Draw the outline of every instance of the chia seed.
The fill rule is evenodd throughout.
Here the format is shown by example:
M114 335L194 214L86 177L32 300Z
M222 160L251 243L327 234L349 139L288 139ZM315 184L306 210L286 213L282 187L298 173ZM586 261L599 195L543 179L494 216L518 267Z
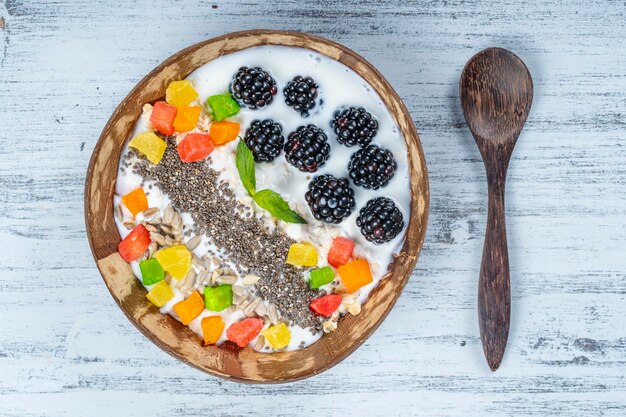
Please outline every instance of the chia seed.
M275 305L282 318L304 328L309 328L314 334L322 330L322 319L310 311L309 302L321 295L319 291L310 290L303 277L303 270L284 263L290 246L295 242L278 228L268 229L261 220L256 219L246 206L238 202L228 184L219 180L219 173L210 167L210 160L184 164L177 155L175 137L164 137L168 145L160 164L154 165L142 158L137 157L132 148L122 161L122 167L132 167L132 172L143 177L144 181L153 181L164 194L168 196L174 209L180 212L189 212L194 220L193 234L205 234L215 244L222 249L226 259L239 267L242 273L249 273L262 277L261 281L250 289L263 299Z

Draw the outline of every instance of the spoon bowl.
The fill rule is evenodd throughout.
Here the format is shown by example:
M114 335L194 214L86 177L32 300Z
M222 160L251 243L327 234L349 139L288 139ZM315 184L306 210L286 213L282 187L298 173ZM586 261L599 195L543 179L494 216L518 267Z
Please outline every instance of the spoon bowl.
M510 279L505 219L505 183L508 166L515 144L527 118L532 103L533 85L530 73L522 60L511 52L500 48L490 48L480 52L470 59L463 70L460 81L460 99L465 119L482 155L488 180L488 217L480 271L478 297L479 324L484 353L491 370L495 371L500 366L507 343L510 324Z

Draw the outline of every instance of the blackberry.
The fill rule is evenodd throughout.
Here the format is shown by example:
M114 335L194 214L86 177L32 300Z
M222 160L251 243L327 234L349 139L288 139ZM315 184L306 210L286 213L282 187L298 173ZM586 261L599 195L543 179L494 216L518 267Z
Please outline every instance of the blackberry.
M270 119L264 120L256 120L252 121L250 127L247 129L243 140L253 153L255 162L272 162L280 153L284 143L284 138L282 134L282 126Z
M392 152L388 150L375 145L369 145L365 148L360 149L352 155L348 167L349 175L355 185L374 190L386 186L394 175L397 168L397 163L394 158Z
M311 77L303 77L298 75L288 82L283 91L285 98L285 103L301 114L302 117L309 117L309 112L316 104L316 99L318 95L318 89L319 87Z
M244 66L239 69L232 79L229 90L239 105L253 110L270 104L277 92L276 82L271 75L260 67L248 67Z
M325 175L317 176L308 184L308 190L305 194L305 198L315 219L328 223L340 223L344 218L349 216L355 207L354 191L349 185L348 178L337 178L332 175L327 174Z
M306 126L301 126L295 131L290 133L288 137L284 148L286 160L295 167L304 172L315 172L320 167L324 165L328 158L330 153L330 147L325 133L315 125L310 124Z
M367 111L362 107L350 107L335 111L333 118L330 124L337 136L337 140L341 145L350 146L358 145L362 147L369 145L377 133L378 127L378 121Z
M381 244L390 241L400 233L404 226L402 214L395 204L391 199L384 197L378 197L368 201L365 207L361 209L359 215L356 220L356 224L360 229L363 236L369 241L377 244Z

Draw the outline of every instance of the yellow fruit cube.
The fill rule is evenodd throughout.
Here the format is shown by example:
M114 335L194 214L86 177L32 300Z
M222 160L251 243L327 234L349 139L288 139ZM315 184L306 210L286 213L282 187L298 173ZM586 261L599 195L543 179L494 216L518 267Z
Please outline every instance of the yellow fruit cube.
M318 262L318 254L316 250L312 245L295 243L291 245L288 254L286 262L290 265L307 267L316 266Z
M178 81L171 82L166 91L166 102L177 107L181 107L189 105L192 102L198 97L198 94L193 87L190 82L186 80Z
M142 133L134 137L129 143L129 147L133 148L145 156L148 160L154 164L158 164L162 158L167 146L165 141L152 132L145 132L147 133Z
M153 286L146 296L154 305L160 308L165 305L168 301L174 297L174 292L166 281L162 280Z
M289 329L284 322L279 324L272 326L266 329L261 332L264 337L271 347L275 349L281 349L287 346L290 342L291 338L291 334Z
M157 251L154 256L165 271L169 273L175 279L179 280L185 277L188 272L191 265L192 256L189 250L183 245L178 245Z

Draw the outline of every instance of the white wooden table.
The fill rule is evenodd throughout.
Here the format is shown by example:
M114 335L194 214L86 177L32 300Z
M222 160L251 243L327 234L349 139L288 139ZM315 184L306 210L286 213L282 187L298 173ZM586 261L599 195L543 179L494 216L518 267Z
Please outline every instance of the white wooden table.
M357 0L320 2L247 0L232 3L203 1L0 0L0 315L0 416L189 416L193 415L308 416L418 415L433 416L626 416L626 60L626 4L621 1L509 2L424 2L393 0L366 5ZM87 245L83 217L83 184L89 156L109 115L136 82L166 57L191 44L230 31L259 27L298 30L321 35L350 46L380 69L406 102L420 132L430 172L431 200L429 228L422 255L411 281L388 319L367 343L341 364L318 377L289 385L247 386L216 379L188 367L160 351L127 321L104 287ZM505 360L497 373L490 373L483 358L476 317L476 290L486 212L486 187L482 161L460 113L457 82L463 65L474 53L488 46L505 46L523 57L536 81L532 112L516 149L509 174L507 211L513 296L512 330Z

